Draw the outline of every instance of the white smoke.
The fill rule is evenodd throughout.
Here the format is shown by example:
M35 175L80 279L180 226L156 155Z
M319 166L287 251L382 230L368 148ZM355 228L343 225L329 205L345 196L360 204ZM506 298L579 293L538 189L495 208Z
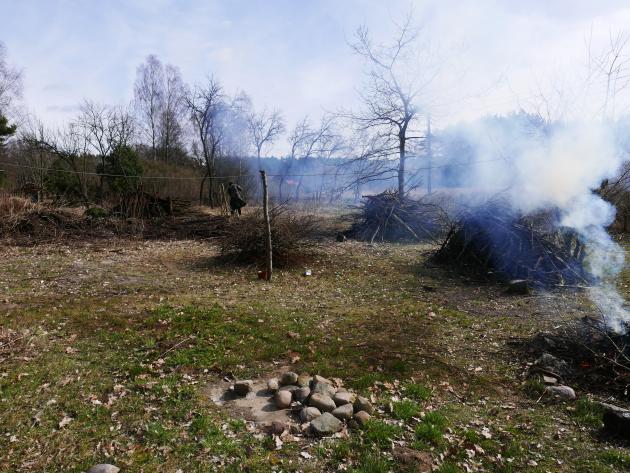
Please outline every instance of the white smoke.
M474 144L477 165L466 171L468 186L491 194L500 192L515 210L526 213L546 209L559 209L561 216L558 225L571 228L578 234L587 251L585 262L588 270L599 282L586 292L600 311L607 325L615 331L624 331L626 323L630 322L630 314L624 306L625 302L616 290L615 281L624 266L624 254L622 248L611 238L606 229L614 221L615 208L592 191L605 179L615 176L624 161L612 129L601 122L577 123L548 126L538 123L533 127L520 117L516 126L510 121L490 120L468 129L468 137Z

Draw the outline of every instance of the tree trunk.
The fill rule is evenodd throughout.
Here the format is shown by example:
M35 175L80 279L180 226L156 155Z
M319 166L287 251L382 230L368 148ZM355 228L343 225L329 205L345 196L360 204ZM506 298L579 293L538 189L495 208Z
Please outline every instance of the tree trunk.
M428 159L427 172L427 193L430 194L432 193L432 157L433 159L432 150L432 146L431 123L431 118L429 115L427 123L427 155Z
M398 193L400 198L404 197L405 191L405 158L406 160L405 151L405 141L403 137L399 137L399 156L398 179Z

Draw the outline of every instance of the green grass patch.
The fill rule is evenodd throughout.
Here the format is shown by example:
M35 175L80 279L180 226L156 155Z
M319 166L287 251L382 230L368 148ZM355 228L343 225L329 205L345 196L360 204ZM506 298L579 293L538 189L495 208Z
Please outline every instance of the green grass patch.
M380 454L376 453L369 453L369 454L362 456L356 467L349 470L352 473L389 473L392 467L391 462L386 458Z
M444 462L436 471L435 473L463 473L463 470L453 463L449 462Z
M601 428L603 425L603 415L604 411L602 406L585 398L581 398L575 404L575 409L572 413L580 425L596 428Z
M433 411L428 413L427 413L420 423L415 427L415 434L417 441L413 448L422 449L429 445L440 446L444 443L443 437L448 421L446 417L441 413L437 411Z
M599 457L602 461L609 465L623 470L624 471L630 471L630 453L620 450L608 450L601 453Z
M388 424L380 420L375 419L371 419L364 425L364 438L368 444L373 444L382 449L388 449L391 445L391 441L402 434L402 428L397 425Z
M407 397L411 398L418 401L426 401L430 399L432 395L431 390L423 384L415 383L408 383L403 386L403 391Z
M402 420L407 422L411 421L413 417L418 417L420 412L420 406L417 402L410 400L405 400L401 401L392 403L392 415L397 419Z

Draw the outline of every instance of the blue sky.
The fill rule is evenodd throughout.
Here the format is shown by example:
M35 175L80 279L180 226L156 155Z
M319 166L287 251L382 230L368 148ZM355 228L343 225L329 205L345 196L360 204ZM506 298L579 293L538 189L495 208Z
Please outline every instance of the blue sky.
M361 65L346 43L358 25L366 23L377 40L390 37L394 21L413 8L415 19L445 64L432 93L438 98L434 114L444 123L514 108L554 82L575 80L584 68L586 35L591 35L594 48L605 44L609 32L630 25L630 1L554 0L505 1L493 0L391 0L269 0L265 1L139 0L0 0L3 17L0 39L7 46L10 62L23 69L25 78L24 105L48 123L60 123L72 117L79 102L85 98L116 105L130 100L137 65L149 54L156 54L161 60L178 66L186 82L193 83L213 74L232 92L243 89L252 96L255 107L278 107L284 111L289 126L306 113L315 117L325 111L358 104L356 90L361 84Z

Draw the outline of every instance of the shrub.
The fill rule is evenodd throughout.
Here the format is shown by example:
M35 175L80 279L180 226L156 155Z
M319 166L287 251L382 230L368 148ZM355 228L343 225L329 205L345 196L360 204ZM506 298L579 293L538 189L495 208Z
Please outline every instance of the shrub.
M312 244L311 238L315 233L317 226L317 222L314 217L307 215L300 215L283 207L277 207L270 213L273 252L272 256L274 267L287 267L299 264L308 258ZM266 257L266 228L262 211L258 210L254 213L231 219L219 241L221 255L236 262L250 264L263 264Z

